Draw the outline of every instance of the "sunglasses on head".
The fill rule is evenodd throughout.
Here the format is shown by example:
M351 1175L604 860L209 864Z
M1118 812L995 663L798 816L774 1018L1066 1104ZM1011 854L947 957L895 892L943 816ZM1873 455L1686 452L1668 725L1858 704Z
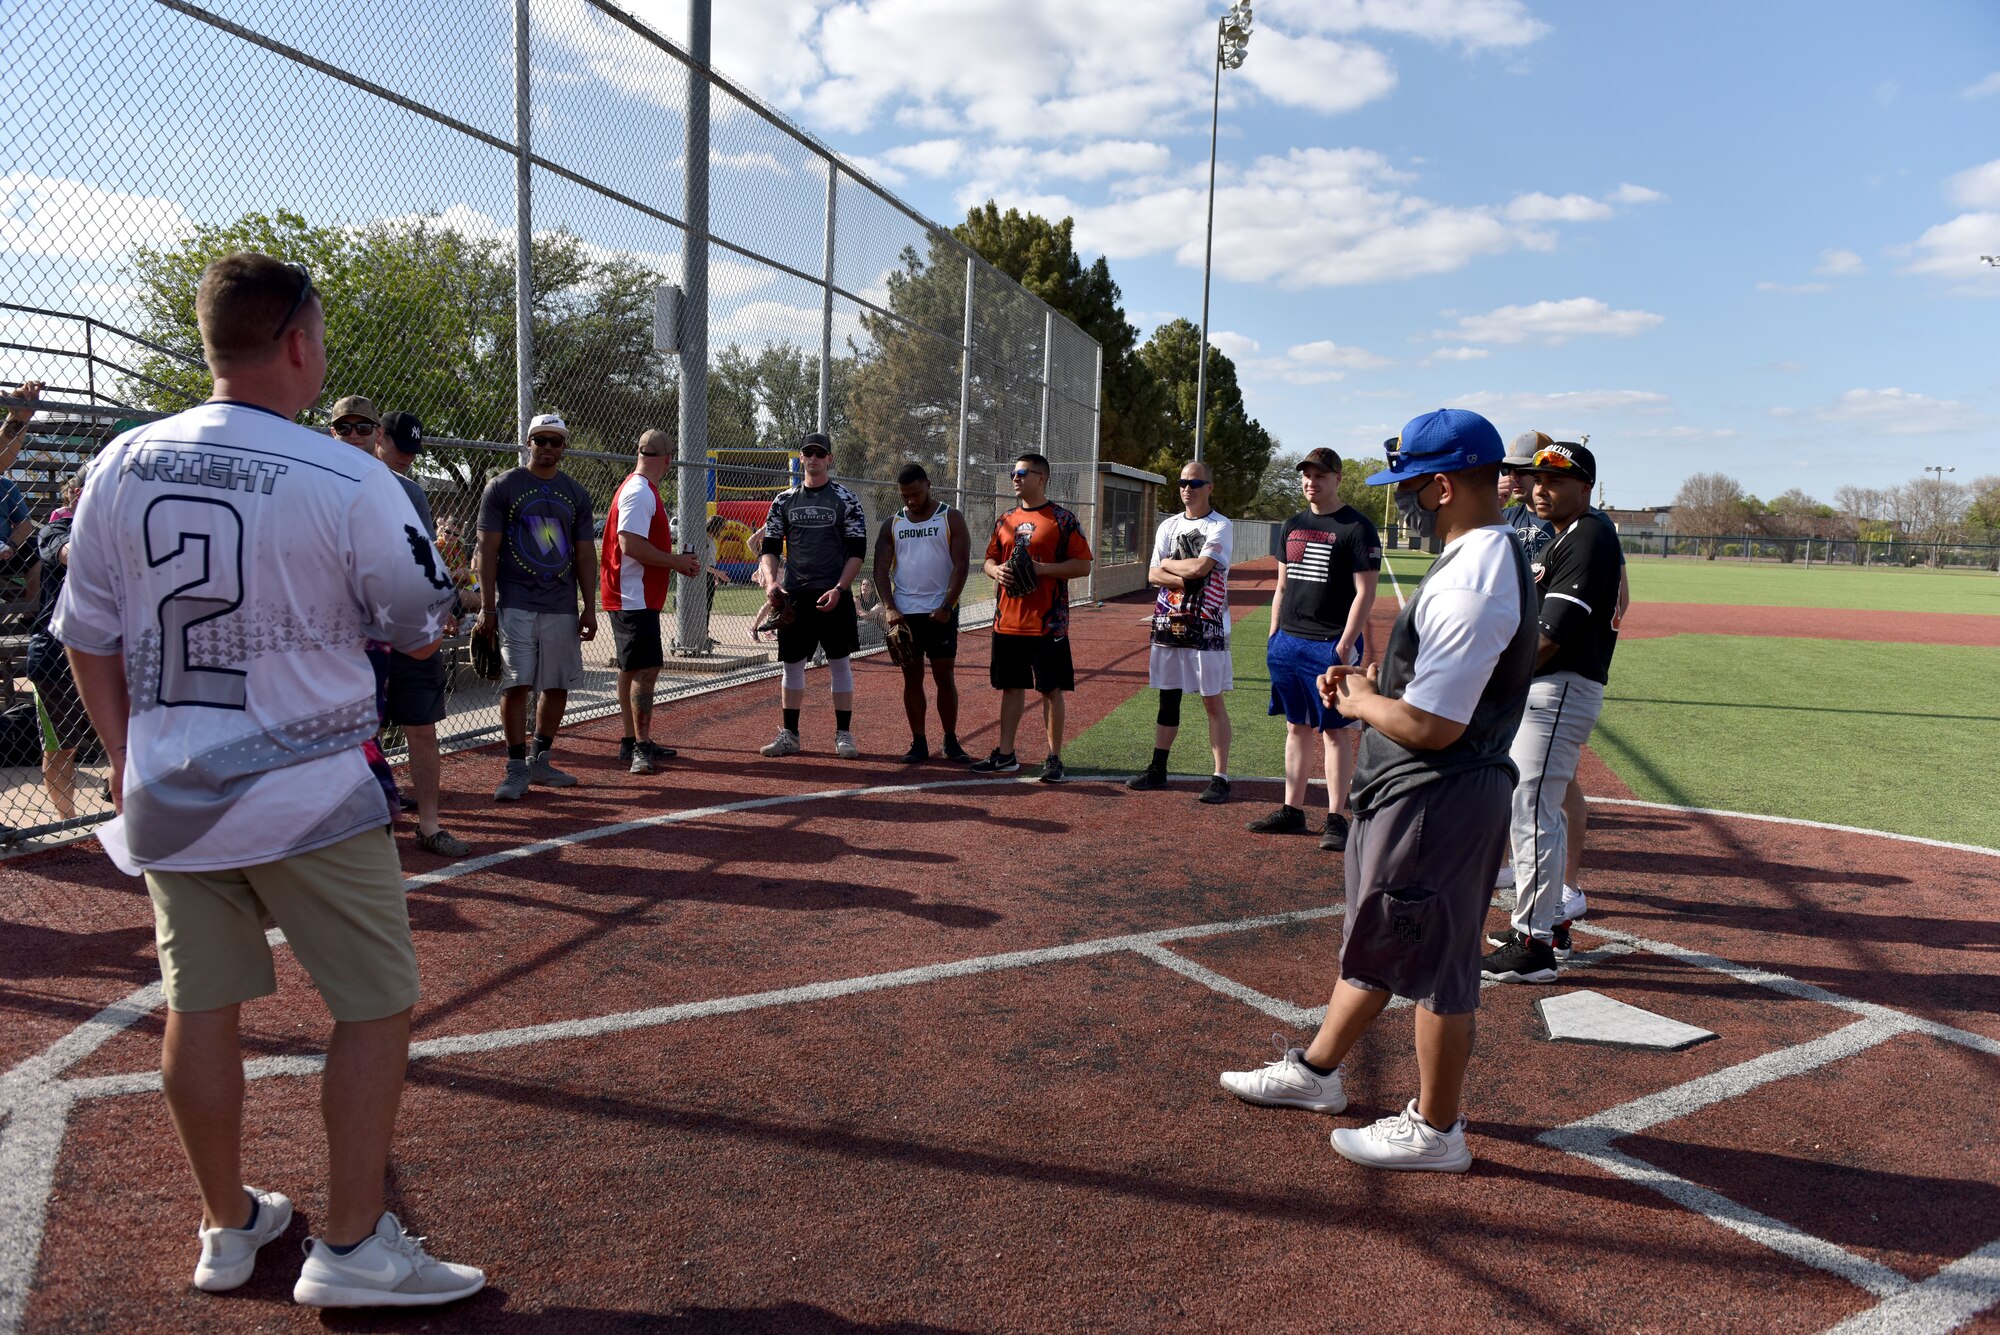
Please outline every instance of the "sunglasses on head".
M1572 470L1578 467L1575 461L1566 455L1552 450L1542 450L1533 457L1533 466L1537 469L1553 469L1563 471Z
M800 453L802 457L811 458L830 458L830 449L817 445L811 445L801 449Z
M364 436L373 434L377 429L377 424L365 421L349 422L334 422L331 428L333 433L340 436Z
M296 271L301 281L300 290L278 325L271 341L279 341L308 298L312 296L314 291L312 280L308 269L302 263L291 261L284 263L284 267Z
M1179 479L1178 487L1184 489L1198 489L1209 486L1210 482L1204 479Z
M544 446L566 446L567 438L558 434L548 433L539 433L530 436L529 440L531 445Z

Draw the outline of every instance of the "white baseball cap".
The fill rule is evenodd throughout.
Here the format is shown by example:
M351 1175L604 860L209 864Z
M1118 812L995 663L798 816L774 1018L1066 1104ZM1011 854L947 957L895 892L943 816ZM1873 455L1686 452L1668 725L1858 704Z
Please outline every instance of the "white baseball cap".
M570 431L563 419L557 414L550 413L535 416L529 424L527 434L530 438L538 433L549 432L558 433L567 441L570 436Z

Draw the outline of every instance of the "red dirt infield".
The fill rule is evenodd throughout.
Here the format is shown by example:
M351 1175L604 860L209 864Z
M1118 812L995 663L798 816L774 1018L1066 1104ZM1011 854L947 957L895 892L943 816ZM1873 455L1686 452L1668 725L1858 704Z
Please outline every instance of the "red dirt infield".
M614 723L583 724L558 746L581 785L496 809L490 751L447 757L445 822L476 850L457 866L404 849L425 991L392 1170L392 1206L446 1258L486 1266L490 1288L462 1305L410 1314L329 1314L323 1324L346 1329L876 1331L1266 1329L1798 1330L1994 1328L2000 1272L2000 857L1940 845L1634 804L1594 766L1588 918L1577 930L1580 959L1554 988L1488 987L1467 1099L1476 1164L1465 1178L1369 1173L1333 1156L1326 1132L1396 1112L1416 1088L1407 1012L1390 1011L1349 1060L1350 1110L1338 1118L1250 1108L1217 1088L1216 1072L1262 1062L1272 1028L1303 1035L1332 980L1342 860L1308 839L1244 833L1271 789L1247 780L1233 805L1201 807L1190 784L1146 795L1094 778L1059 787L892 764L904 738L894 669L873 658L856 665L862 762L833 761L822 673L810 675L803 757L767 762L753 753L776 724L775 682L683 701L657 720L682 757L648 779L617 771ZM235 1295L192 1292L194 1198L157 1090L158 1010L88 1022L156 977L144 892L86 844L1 865L0 1330L306 1330L322 1319L288 1300L324 1173L313 1063L328 1028L316 995L281 948L278 995L245 1007L248 1178L295 1198L300 1216ZM1549 1043L1532 1002L1582 987L1715 1030L1720 1038L1672 1055ZM1146 646L1134 603L1077 613L1072 736L1144 684ZM984 634L967 635L961 670L968 750L993 744ZM1034 714L1023 724L1023 761L1041 759Z

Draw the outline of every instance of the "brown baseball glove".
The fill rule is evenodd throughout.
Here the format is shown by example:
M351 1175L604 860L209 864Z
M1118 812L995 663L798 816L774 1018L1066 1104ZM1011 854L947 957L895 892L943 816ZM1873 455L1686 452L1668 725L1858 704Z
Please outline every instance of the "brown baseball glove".
M888 656L896 666L905 667L921 662L914 635L906 620L896 620L889 625L885 639Z
M796 611L789 596L784 590L778 590L776 604L767 601L753 622L751 633L753 640L774 640L781 628L791 625L795 619Z
M484 635L474 632L469 639L470 662L475 673L486 681L499 681L503 673L503 663L496 627L492 633Z

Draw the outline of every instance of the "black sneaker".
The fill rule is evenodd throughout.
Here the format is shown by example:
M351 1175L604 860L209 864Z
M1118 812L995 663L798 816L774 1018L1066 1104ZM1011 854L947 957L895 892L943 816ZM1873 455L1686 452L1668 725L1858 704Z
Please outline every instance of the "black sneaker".
M1130 791L1152 791L1167 788L1167 781L1164 773L1150 766L1127 781L1125 785Z
M965 751L955 738L947 738L943 746L941 754L945 761L956 764L969 764L973 762L973 757Z
M1197 799L1202 804L1221 804L1229 801L1231 791L1229 781L1221 776L1214 775Z
M1518 932L1510 926L1500 930L1488 932L1485 938L1486 944L1498 948L1509 946L1516 938Z
M1535 939L1516 936L1514 940L1485 956L1482 962L1482 978L1497 982L1554 983L1558 978L1557 962L1550 943Z
M676 748L661 745L648 740L637 743L639 749L644 751L648 758L655 762L667 760L676 757L678 753Z
M920 741L913 740L910 746L900 758L900 763L907 765L921 764L929 760L930 756L927 743Z
M1552 933L1552 953L1557 961L1569 961L1575 951L1569 922L1560 922L1554 925Z
M1349 834L1349 821L1337 812L1328 812L1319 847L1325 851L1345 851Z
M1066 781L1066 773L1060 757L1055 755L1051 755L1046 758L1038 781L1047 784L1060 783Z
M1016 754L1010 752L1004 753L995 747L985 760L977 761L971 765L972 771L978 773L1010 773L1018 771L1020 767Z
M1306 830L1306 820L1304 810L1287 805L1282 805L1270 814L1248 823L1246 828L1251 832L1262 833L1287 833L1302 832Z

